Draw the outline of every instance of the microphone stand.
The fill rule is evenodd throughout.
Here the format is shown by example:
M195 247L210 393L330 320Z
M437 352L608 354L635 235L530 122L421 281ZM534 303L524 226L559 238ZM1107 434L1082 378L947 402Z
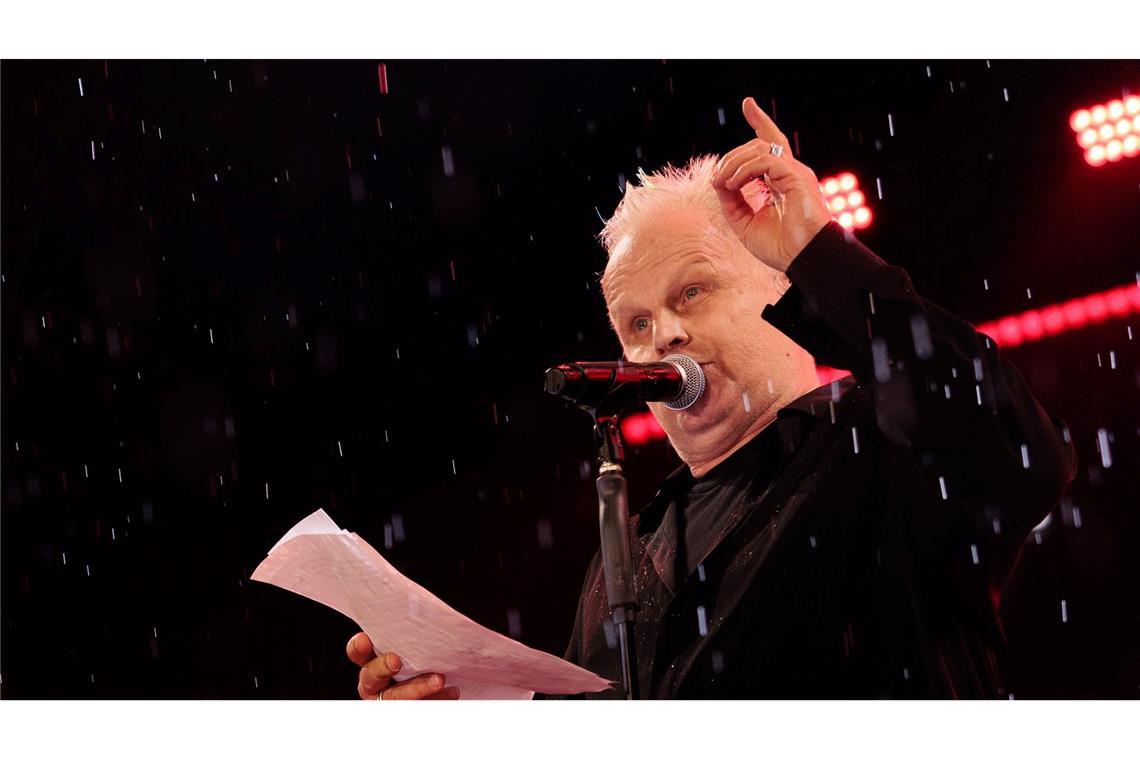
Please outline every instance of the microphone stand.
M598 461L598 475L596 483L599 500L599 524L602 554L608 601L619 642L622 685L626 700L639 699L639 684L636 651L636 621L638 606L634 573L632 565L628 526L628 499L627 482L622 471L624 456L618 418L619 402L612 397L622 394L611 394L595 408L582 407L590 411L595 423L594 438Z

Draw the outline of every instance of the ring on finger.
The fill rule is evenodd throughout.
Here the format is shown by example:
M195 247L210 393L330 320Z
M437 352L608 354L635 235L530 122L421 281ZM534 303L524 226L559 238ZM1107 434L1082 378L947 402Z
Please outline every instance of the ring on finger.
M781 157L784 152L783 146L775 143L772 143L770 146L769 151L771 155L777 158Z

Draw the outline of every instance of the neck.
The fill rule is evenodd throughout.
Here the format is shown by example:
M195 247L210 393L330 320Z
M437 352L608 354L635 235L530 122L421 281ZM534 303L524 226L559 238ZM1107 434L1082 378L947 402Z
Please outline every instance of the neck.
M811 386L791 391L788 395L770 406L755 419L738 439L728 448L722 452L707 459L700 459L686 460L693 477L702 477L719 464L727 459L757 436L775 420L778 410L816 387L813 377Z
M731 447L715 457L705 460L688 462L692 477L702 477L723 461L727 459L757 436L770 424L775 420L775 410L770 414L760 416Z

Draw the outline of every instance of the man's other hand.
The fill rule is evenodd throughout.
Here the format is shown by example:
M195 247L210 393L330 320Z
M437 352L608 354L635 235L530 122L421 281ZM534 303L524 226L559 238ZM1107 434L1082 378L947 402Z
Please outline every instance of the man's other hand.
M365 633L359 632L347 642L346 651L349 659L360 668L358 683L358 693L361 699L372 700L459 699L459 690L455 687L446 687L443 674L427 673L399 682L393 681L402 666L399 656L393 652L387 652L377 656L372 643Z

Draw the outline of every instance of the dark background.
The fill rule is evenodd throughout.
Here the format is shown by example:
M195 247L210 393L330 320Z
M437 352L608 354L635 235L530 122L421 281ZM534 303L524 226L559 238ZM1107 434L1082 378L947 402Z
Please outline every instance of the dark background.
M856 171L877 218L860 237L887 261L906 267L920 293L975 323L1138 280L1140 272L1140 158L1092 169L1085 164L1067 122L1070 111L1140 88L1137 62L881 62L386 62L388 92L381 92L378 62L4 62L2 66L2 682L2 697L355 697L355 670L343 657L352 622L319 605L248 578L281 533L318 506L381 549L402 570L478 622L556 654L565 648L583 571L598 544L587 416L540 393L544 367L568 358L619 358L596 283L605 255L594 239L634 171L734 147L751 137L738 106L747 94L766 106L817 174ZM1069 422L1081 462L1077 482L1025 554L1003 596L1016 697L1140 696L1140 604L1137 591L1138 320L1134 315L1006 351L1047 408ZM633 503L640 506L677 459L660 440L629 452ZM1111 435L1113 465L1104 469L1096 444L1099 427Z

